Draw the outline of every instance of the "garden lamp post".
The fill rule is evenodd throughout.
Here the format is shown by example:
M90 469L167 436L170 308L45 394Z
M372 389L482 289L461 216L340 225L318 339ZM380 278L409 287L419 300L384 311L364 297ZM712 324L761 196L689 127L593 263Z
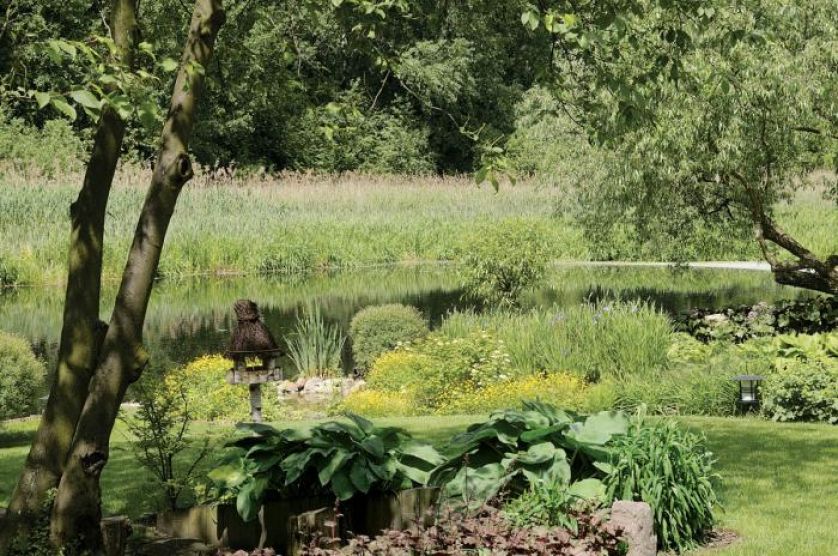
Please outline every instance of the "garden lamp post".
M759 404L759 382L763 381L764 377L757 375L749 375L746 374L733 377L732 380L737 381L739 385L739 391L737 403L744 411L758 408Z
M250 394L251 418L253 422L260 423L262 418L261 383L283 380L282 371L276 365L276 360L282 353L269 330L261 321L257 305L253 301L240 299L234 305L237 321L230 344L224 355L233 362L233 368L228 372L227 382L231 384L248 384ZM247 359L256 359L261 361L261 365L247 367Z

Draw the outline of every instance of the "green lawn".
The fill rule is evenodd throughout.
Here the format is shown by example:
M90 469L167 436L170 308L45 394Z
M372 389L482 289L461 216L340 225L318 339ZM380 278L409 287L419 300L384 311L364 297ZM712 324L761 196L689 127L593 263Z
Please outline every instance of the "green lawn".
M721 554L726 556L765 555L823 556L835 553L838 546L838 453L838 427L809 424L778 424L755 419L705 418L684 418L685 425L707 434L710 446L718 458L718 470L723 478L720 494L725 508L720 514L722 526L736 531L742 538L727 548L700 551L701 556ZM111 460L103 475L105 513L125 513L134 516L153 509L147 475L137 468L126 442L124 426L119 424L113 438ZM0 433L0 506L6 503L25 455L35 421L7 424ZM472 416L446 416L376 420L380 424L402 426L418 437L439 445L479 417ZM195 434L209 435L219 443L230 429L216 425L198 425ZM299 422L294 427L308 427L313 423Z

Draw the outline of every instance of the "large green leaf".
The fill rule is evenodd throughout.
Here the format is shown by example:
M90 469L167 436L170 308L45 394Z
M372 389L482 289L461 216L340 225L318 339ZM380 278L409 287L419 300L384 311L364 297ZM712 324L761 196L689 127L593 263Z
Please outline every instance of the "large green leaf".
M552 460L558 449L551 442L544 442L530 446L526 452L519 452L514 459L523 464L540 464ZM562 456L565 454L562 450Z
M244 521L251 521L257 517L261 504L261 500L269 481L267 477L254 477L252 480L248 481L238 494L236 502L237 511Z
M566 436L580 443L594 445L603 445L610 441L614 435L621 435L625 434L628 428L628 420L623 412L619 411L603 411L591 416L587 418L583 424L574 423L567 432Z
M337 470L343 466L345 462L352 459L355 455L339 449L332 453L330 457L326 460L326 464L319 470L318 476L320 483L324 486L328 484Z
M330 484L333 492L339 500L344 501L350 499L356 492L355 488L348 474L345 469L341 469L332 476Z
M353 461L349 476L352 483L357 490L363 493L367 493L371 487L375 479L375 475L372 475L370 471L361 459L357 458Z
M589 478L572 483L568 489L568 494L579 499L596 499L603 500L605 499L606 489L605 485L598 479L593 478Z
M430 445L412 442L401 447L400 452L405 455L408 455L426 462L433 465L441 465L445 460L437 450Z
M486 501L495 496L508 480L504 480L507 472L500 463L494 463L475 468L465 467L461 468L456 475L447 485L447 491L450 495L462 497L472 500Z
M360 445L366 452L377 458L383 458L385 453L384 449L384 445L380 437L374 436L370 436L362 441Z
M248 478L248 476L239 465L226 464L218 467L214 469L207 474L208 478L217 483L227 488L234 488L245 482Z

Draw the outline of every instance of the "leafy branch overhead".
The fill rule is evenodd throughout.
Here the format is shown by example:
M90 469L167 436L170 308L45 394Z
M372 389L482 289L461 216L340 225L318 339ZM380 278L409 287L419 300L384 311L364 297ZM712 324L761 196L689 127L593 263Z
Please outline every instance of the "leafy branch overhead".
M35 101L39 109L51 107L72 121L78 118L78 107L94 122L105 107L112 109L124 122L136 115L145 127L152 128L163 118L155 96L161 80L156 74L174 73L179 64L171 58L158 59L151 44L144 42L137 44L137 50L142 56L139 63L147 69L136 69L129 67L119 59L115 42L110 37L94 35L85 41L53 39L35 45L37 51L41 52L56 64L70 64L83 69L83 79L70 91L18 89L16 97L27 97ZM204 71L199 66L191 71Z

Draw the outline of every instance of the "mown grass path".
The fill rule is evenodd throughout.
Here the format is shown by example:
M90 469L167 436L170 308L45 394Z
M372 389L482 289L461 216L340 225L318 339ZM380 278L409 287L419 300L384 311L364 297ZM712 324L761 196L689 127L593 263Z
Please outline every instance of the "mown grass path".
M718 471L723 479L720 492L725 508L720 515L722 527L734 530L741 536L736 542L724 548L699 550L701 556L719 555L732 556L825 556L835 554L838 546L838 427L814 424L782 424L747 418L682 418L683 423L694 430L704 432L718 460ZM124 426L120 422L113 436L111 460L103 475L105 513L125 513L135 517L154 508L149 476L139 469L126 441ZM6 425L0 432L0 505L7 503L37 421L30 420ZM480 416L443 416L376 420L380 424L403 426L417 437L440 445ZM199 424L193 429L196 435L208 435L220 443L232 428L217 425ZM275 423L276 426L309 427L311 422ZM211 457L219 457L216 449Z

